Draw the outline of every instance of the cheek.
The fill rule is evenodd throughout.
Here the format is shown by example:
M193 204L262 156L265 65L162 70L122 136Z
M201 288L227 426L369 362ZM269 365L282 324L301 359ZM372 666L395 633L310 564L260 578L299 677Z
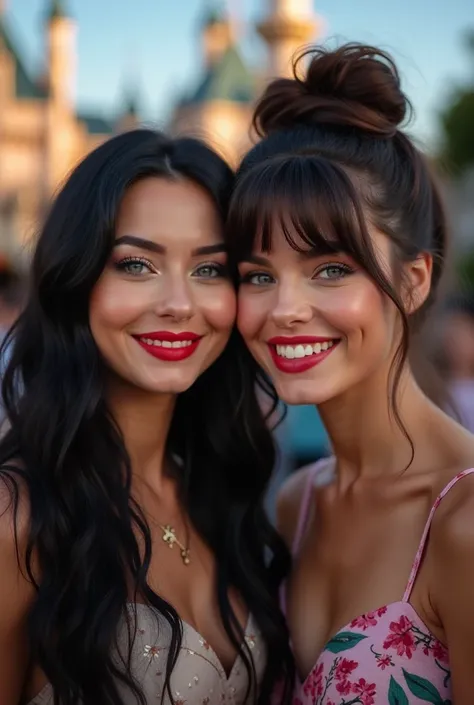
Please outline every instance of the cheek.
M126 287L123 282L117 282L105 275L92 290L89 309L89 319L92 330L97 332L101 329L106 328L120 330L135 320L143 310L144 304L143 290L140 292L138 287Z
M338 289L328 290L326 296L320 302L319 311L333 327L349 336L353 333L359 332L361 336L370 337L372 333L384 331L393 317L393 308L383 295L372 282L365 280L356 286L349 286Z
M223 287L217 287L200 300L200 311L210 327L216 331L228 333L234 325L236 317L236 311L237 307L236 300L236 295L233 288L230 284Z
M243 338L249 341L256 337L270 314L270 303L267 296L261 293L256 296L249 295L241 290L238 296L237 319L237 326Z

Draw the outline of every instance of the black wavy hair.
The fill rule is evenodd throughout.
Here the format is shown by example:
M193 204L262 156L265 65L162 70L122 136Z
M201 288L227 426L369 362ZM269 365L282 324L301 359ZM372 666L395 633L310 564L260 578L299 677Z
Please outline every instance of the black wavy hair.
M224 222L234 175L224 161L203 143L190 138L170 139L152 130L140 129L115 137L93 151L74 170L55 199L38 239L32 263L30 285L26 306L4 344L11 346L11 358L1 387L10 426L0 442L0 475L11 491L17 513L19 493L27 489L30 506L29 538L25 557L27 573L37 592L29 617L29 642L32 662L40 665L53 687L57 705L125 705L119 693L119 683L125 684L141 704L145 700L139 685L134 682L125 657L120 667L111 659L120 620L129 616L130 576L136 597L139 593L173 629L166 670L167 692L171 696L169 680L181 646L181 622L175 609L152 590L146 581L152 550L150 529L142 512L131 496L131 467L122 435L109 410L104 392L104 370L89 327L88 312L90 295L112 251L118 209L125 190L140 179L152 176L168 179L188 178L209 192ZM227 635L243 657L249 676L249 692L255 675L250 655L227 595L231 585L240 592L261 631L269 654L258 703L268 703L276 679L285 682L283 701L289 700L293 670L286 625L278 607L278 585L290 566L287 551L263 512L263 499L275 460L273 440L257 398L257 384L266 385L236 330L221 357L184 393L179 395L168 440L168 451L182 459L176 471L183 505L193 524L212 548L217 564L217 599ZM133 639L133 626L129 621L130 647Z
M238 171L227 223L227 235L233 260L246 259L257 241L264 251L270 251L275 220L279 222L289 244L296 250L313 249L322 253L343 251L353 257L398 309L403 327L401 340L391 369L389 393L393 415L415 452L397 409L397 390L408 354L411 332L418 329L424 314L434 300L443 271L447 247L447 225L439 192L426 159L401 127L411 112L411 105L403 92L397 67L389 55L374 47L351 43L333 50L315 47L304 50L294 59L294 77L277 79L271 82L256 105L253 122L255 131L262 139L245 157ZM416 314L408 317L398 286L402 276L401 263L414 260L423 252L432 253L433 263L430 296ZM387 235L392 244L395 281L391 281L377 259L369 232L371 225Z

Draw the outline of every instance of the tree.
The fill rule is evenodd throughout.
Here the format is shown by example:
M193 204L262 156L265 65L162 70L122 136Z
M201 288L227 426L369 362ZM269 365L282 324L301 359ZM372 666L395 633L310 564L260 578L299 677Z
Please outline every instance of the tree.
M473 78L470 83L455 90L448 105L440 115L440 119L443 136L443 144L441 156L441 161L450 173L461 174L474 165L474 30L470 30L465 37L465 45L471 57L473 68Z

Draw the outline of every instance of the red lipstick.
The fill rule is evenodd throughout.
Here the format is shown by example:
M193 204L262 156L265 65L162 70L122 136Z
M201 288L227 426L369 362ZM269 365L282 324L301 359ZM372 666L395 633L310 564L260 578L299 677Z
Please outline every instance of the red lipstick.
M326 359L335 348L340 340L326 337L308 336L276 336L267 341L275 366L281 371L287 373L297 373L305 371L317 365ZM285 348L290 345L292 357L286 357L286 355L282 355L282 348ZM284 352L288 355L288 350Z
M140 346L147 352L154 357L161 360L177 362L189 358L196 350L202 337L194 333L190 332L175 333L168 331L157 331L133 336Z

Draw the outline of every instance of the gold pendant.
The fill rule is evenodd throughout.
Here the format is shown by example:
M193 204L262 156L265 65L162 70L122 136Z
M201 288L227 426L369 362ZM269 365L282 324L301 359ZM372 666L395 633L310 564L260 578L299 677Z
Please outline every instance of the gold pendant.
M168 524L164 526L160 525L163 534L162 538L165 543L167 543L169 548L171 549L175 543L177 544L180 549L181 557L184 565L189 565L190 561L189 548L183 546L176 536L175 528Z
M170 525L166 525L163 527L160 526L163 532L163 541L167 543L170 548L172 548L173 544L177 542L175 531Z

